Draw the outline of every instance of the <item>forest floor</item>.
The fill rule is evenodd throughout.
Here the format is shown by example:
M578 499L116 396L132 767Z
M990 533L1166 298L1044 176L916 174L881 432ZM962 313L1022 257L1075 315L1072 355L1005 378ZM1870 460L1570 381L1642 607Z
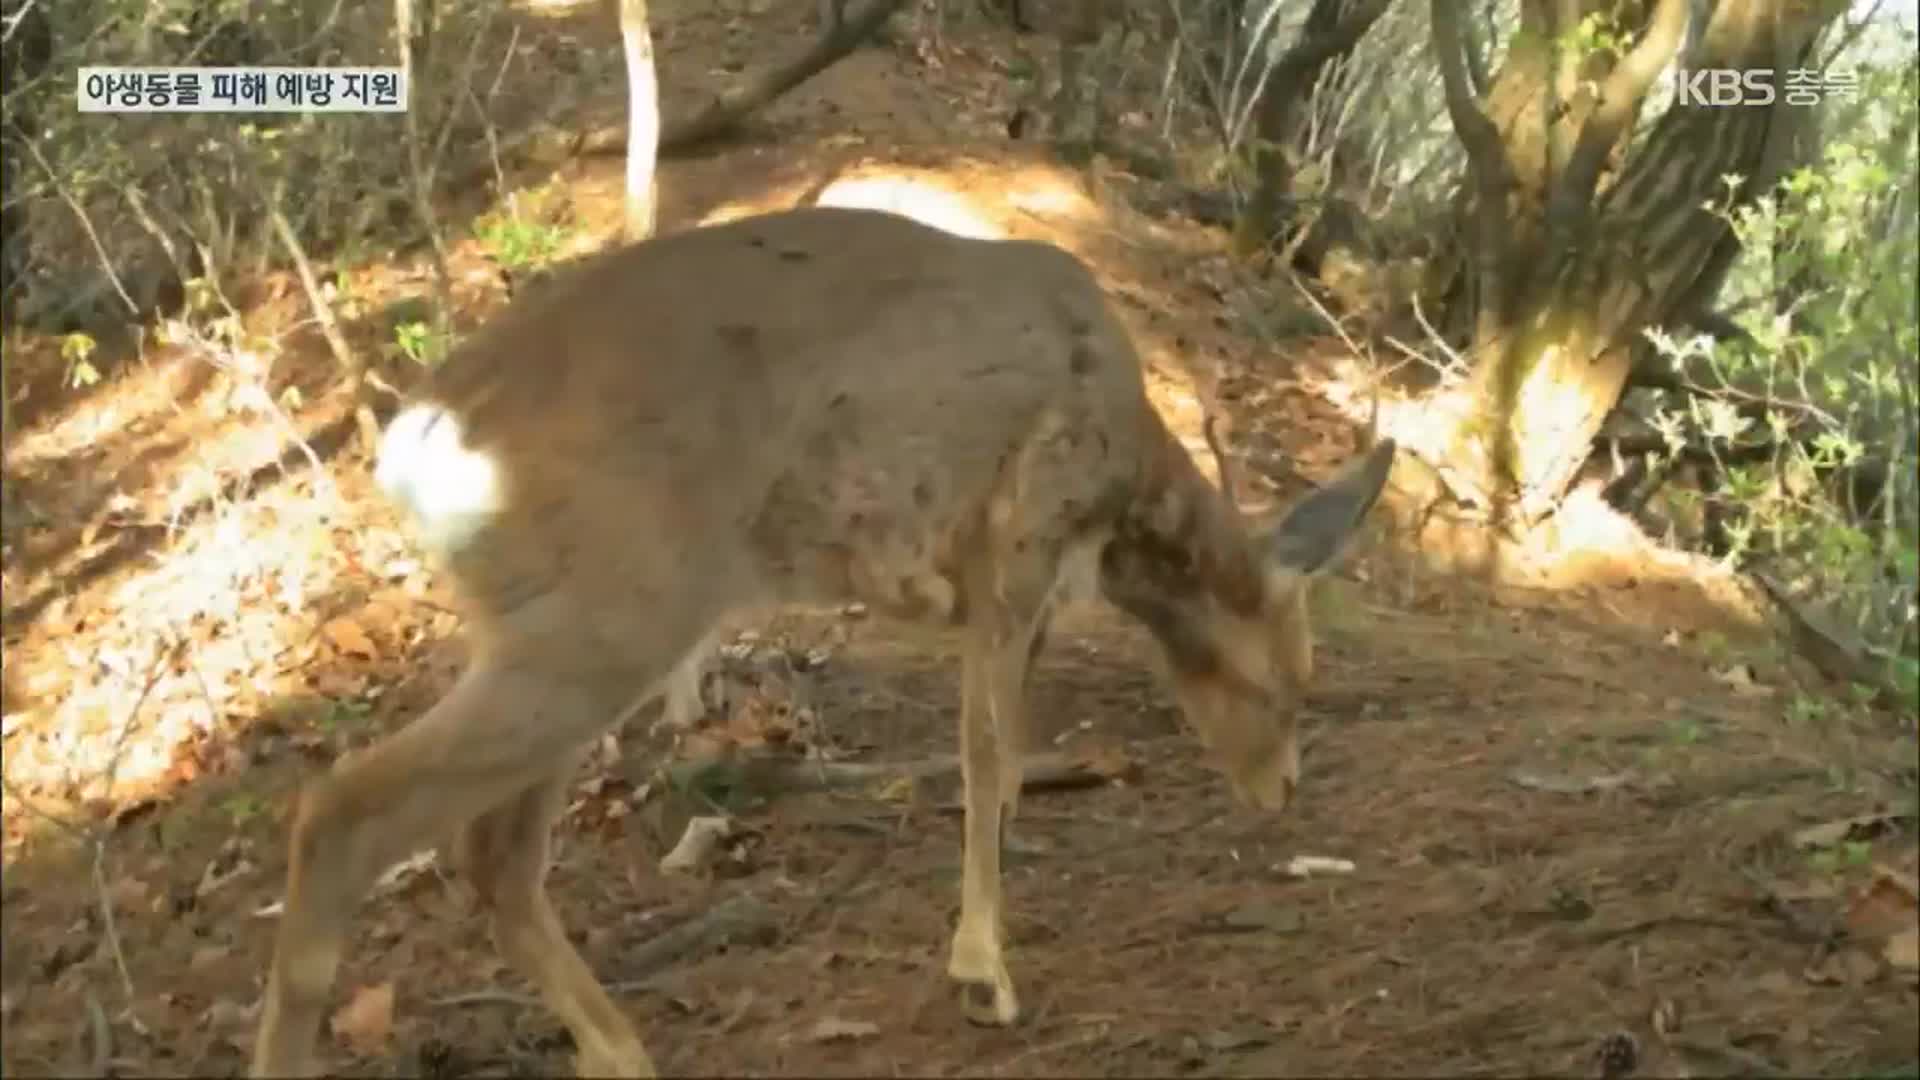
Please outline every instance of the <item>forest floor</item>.
M1912 724L1840 701L1785 651L1723 573L1611 528L1566 544L1549 588L1446 572L1384 528L1322 585L1318 682L1300 709L1308 740L1300 804L1277 818L1234 809L1154 675L1143 632L1105 611L1061 624L1033 679L1034 751L1066 755L1101 783L1025 797L1005 878L1012 965L1027 1015L1005 1031L969 1026L943 976L961 852L954 777L780 790L731 774L694 795L662 791L644 737L610 738L582 776L558 839L551 885L561 916L638 1023L664 1073L711 1075L1913 1075L1920 1022L1914 975L1915 771ZM225 370L163 353L84 391L62 391L52 344L11 361L26 389L8 451L4 630L6 799L0 1074L236 1075L246 1060L284 872L284 815L296 785L337 754L419 715L452 680L462 657L453 600L372 490L331 359L303 319L299 286L281 277L257 290L248 324L286 334L270 383L321 472ZM1125 174L1068 169L1006 136L1013 34L974 19L930 46L902 33L862 49L765 111L744 141L662 166L663 228L822 197L1061 243L1092 262L1142 343L1157 404L1198 449L1193 362L1224 372L1243 439L1277 448L1301 477L1323 477L1354 449L1358 427L1333 334L1261 340L1234 312L1283 286L1234 269L1220 231L1143 210ZM347 1075L527 1075L569 1070L568 1036L497 957L456 875L425 856L401 866L361 909L325 1043L331 1065ZM784 615L732 648L702 747L854 762L917 762L952 753L958 700L953 648L941 636L843 614ZM812 7L655 2L670 109L710 78L792 51ZM557 206L584 247L618 231L622 162L586 156L524 181L523 205ZM610 9L518 15L522 44L542 56L618 48ZM714 865L688 876L658 869L689 817L718 803L738 827ZM463 328L503 302L484 250L466 240L453 248ZM352 292L365 310L428 285L421 260L355 269ZM356 346L378 352L385 329L348 318ZM601 122L619 118L618 83L600 88ZM1347 861L1303 876L1289 869L1299 855Z

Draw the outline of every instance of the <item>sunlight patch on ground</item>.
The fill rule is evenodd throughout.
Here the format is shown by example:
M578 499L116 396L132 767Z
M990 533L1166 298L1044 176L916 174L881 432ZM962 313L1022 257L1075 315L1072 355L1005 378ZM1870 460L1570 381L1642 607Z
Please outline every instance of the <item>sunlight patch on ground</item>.
M57 600L38 620L49 638L20 684L35 703L23 714L9 714L6 771L9 783L62 800L122 799L164 778L182 745L252 711L235 705L273 692L266 679L299 660L298 645L314 636L316 604L334 592L346 563L323 506L305 482L274 484L248 500L226 504L192 523L102 594L83 600ZM2 816L11 824L20 809L9 796ZM86 650L68 643L67 638L91 643Z
M10 573L6 584L15 591L47 588L94 555L122 529L173 529L184 515L222 502L225 492L255 472L285 460L289 471L305 471L306 464L289 435L292 423L260 386L268 373L231 365L217 372L192 355L176 349L161 359L125 371L64 412L21 434L9 449L9 469L25 474L42 472L63 480L51 494L65 501L36 509L58 527L82 526L82 541L28 578ZM324 411L306 418L306 427L315 428L327 419ZM126 463L109 473L96 463L108 460ZM30 538L22 547L31 552L37 542Z
M114 376L82 401L22 432L10 452L9 474L35 477L21 488L41 523L16 530L6 569L9 627L6 778L45 807L137 797L168 778L185 746L254 719L259 702L299 680L304 651L311 654L321 609L342 589L344 571L412 564L400 539L335 484L355 466L333 466L318 481L294 437L341 419L345 409L331 398L308 402L296 421L284 415L259 389L266 372L240 373L236 353L216 372L192 355L177 353ZM18 838L23 808L10 792L0 810L9 842Z
M1594 486L1576 484L1551 518L1519 537L1493 540L1480 525L1451 525L1437 513L1407 540L1418 556L1439 572L1492 569L1499 584L1551 590L1628 587L1650 582L1693 588L1733 626L1755 629L1765 621L1759 599L1735 571L1706 556L1676 549L1648 536L1632 518L1611 506ZM1442 394L1423 399L1400 399L1383 390L1378 397L1378 433L1396 438L1404 455L1414 455L1426 462L1447 460L1442 443L1461 403ZM1310 388L1362 429L1376 406L1374 384L1361 365L1348 356L1332 364L1327 378L1312 380Z
M596 0L515 0L514 7L532 16L546 18L564 18L591 11L598 11L603 5Z
M1005 239L1005 234L972 198L962 193L930 184L921 178L912 176L875 176L837 181L826 188L817 201L818 206L889 211L957 235L979 239Z
M830 182L817 194L816 206L884 210L960 236L983 239L1004 239L1019 233L1008 227L1009 220L1021 214L1075 222L1091 219L1098 210L1069 176L1057 168L1022 164L1008 166L961 163L952 169L935 169L905 165L873 164L854 168ZM700 224L711 225L781 209L798 200L801 191L792 186L780 192L768 192L753 200L725 204L707 215Z

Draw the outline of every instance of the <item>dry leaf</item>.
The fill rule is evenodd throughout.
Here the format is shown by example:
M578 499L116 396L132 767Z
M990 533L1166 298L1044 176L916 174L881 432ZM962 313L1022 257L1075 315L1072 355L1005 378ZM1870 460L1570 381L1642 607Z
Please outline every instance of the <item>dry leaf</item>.
M1732 688L1738 693L1753 696L1763 696L1773 694L1773 689L1758 682L1750 665L1738 663L1712 673L1715 679Z
M375 657L377 650L374 643L363 628L354 620L342 617L328 621L322 628L322 634L336 649L345 654L370 659Z
M1886 941L1882 957L1898 972L1910 974L1920 970L1920 928L1910 927Z
M1137 782L1141 775L1141 765L1122 749L1114 746L1086 750L1075 756L1075 762L1088 771L1112 781L1127 783Z
M1874 870L1877 880L1884 881L1890 886L1901 891L1910 903L1920 910L1920 879L1914 875L1903 873L1884 864L1876 864Z
M367 679L364 674L328 668L320 671L315 678L314 689L323 696L338 699L349 699L357 697L366 690Z
M130 876L125 876L115 881L108 890L110 899L119 907L129 909L138 910L146 908L150 899L150 890L143 880Z
M879 1033L879 1026L868 1021L847 1020L835 1017L827 1017L816 1023L806 1036L809 1042L823 1042L859 1039L873 1037Z
M1803 975L1809 983L1822 986L1857 986L1871 981L1879 972L1879 964L1873 957L1857 949L1849 948L1832 954L1806 970Z
M1657 1035L1664 1039L1676 1033L1680 1027L1680 1013L1677 1004L1669 999L1663 998L1657 1001L1650 1014L1650 1026Z
M1825 881L1813 881L1808 883L1774 885L1769 890L1775 900L1791 903L1801 903L1813 901L1832 900L1838 895L1835 886Z
M1893 813L1875 813L1824 823L1799 830L1793 836L1792 841L1796 847L1809 850L1836 846L1847 841L1868 838L1878 833L1888 825L1900 819L1900 815Z
M1875 879L1855 896L1846 913L1846 924L1849 934L1858 940L1871 941L1894 936L1920 924L1920 900L1916 898L1909 884L1892 872L1882 869Z
M911 801L917 784L912 776L895 776L877 787L870 797L878 801L899 802Z
M716 853L723 842L733 834L733 822L728 818L713 816L698 816L690 819L680 841L660 862L660 871L670 874L689 873L706 864Z
M382 1049L391 1034L393 1013L394 991L390 981L358 988L348 1003L335 1013L331 1022L333 1034L345 1042L357 1055L368 1056Z

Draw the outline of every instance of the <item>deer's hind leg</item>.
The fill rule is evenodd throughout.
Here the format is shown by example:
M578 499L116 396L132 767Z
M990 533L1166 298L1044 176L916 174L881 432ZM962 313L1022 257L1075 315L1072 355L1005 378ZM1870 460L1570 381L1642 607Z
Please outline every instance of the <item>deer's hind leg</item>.
M491 917L494 942L504 959L536 986L541 997L567 1027L578 1050L577 1068L580 1076L652 1077L655 1069L634 1028L607 993L565 933L545 887L550 851L551 827L565 805L567 790L580 755L576 752L562 768L472 821L461 835L461 864Z
M644 1075L648 1066L636 1043L579 985L592 979L564 939L539 887L539 869L544 869L547 810L581 747L620 717L635 689L647 686L659 671L611 671L584 678L495 656L480 659L429 712L359 755L344 758L300 796L291 827L286 895L251 1070L255 1077L310 1075L316 1071L315 1042L343 951L351 913L379 872L414 851L425 849L468 822L466 844L504 853L484 888L495 898L495 928L517 961L538 948L567 955L547 958L532 973L566 989L584 1061L620 1075ZM612 1059L589 1057L603 1048Z

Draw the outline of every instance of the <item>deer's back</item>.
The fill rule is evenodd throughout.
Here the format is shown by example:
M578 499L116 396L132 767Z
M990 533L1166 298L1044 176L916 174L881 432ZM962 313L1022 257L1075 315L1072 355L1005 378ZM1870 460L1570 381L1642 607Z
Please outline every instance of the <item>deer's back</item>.
M675 234L596 258L510 310L441 365L420 397L457 420L465 448L493 463L497 496L482 524L442 547L463 589L484 614L542 593L567 593L576 604L697 611L696 621L743 602L861 597L909 615L953 615L949 584L989 511L1059 518L1052 528L1090 527L1136 477L1145 441L1165 435L1143 395L1137 358L1085 267L1048 245L962 239L890 214L825 208L800 210Z

